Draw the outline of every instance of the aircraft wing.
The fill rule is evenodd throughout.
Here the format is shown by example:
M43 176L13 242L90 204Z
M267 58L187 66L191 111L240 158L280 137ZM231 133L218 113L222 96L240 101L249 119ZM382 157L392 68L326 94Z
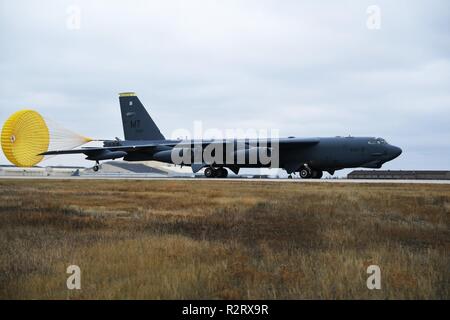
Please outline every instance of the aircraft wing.
M163 142L151 143L135 145L113 146L109 147L85 147L80 149L60 150L54 150L43 152L38 155L50 155L75 154L93 154L101 152L110 151L112 152L117 151L131 152L136 151L141 151L159 146L176 147L189 147L195 142L185 141L172 141L168 142ZM207 140L202 141L202 145L213 143L217 143L217 141ZM224 143L221 140L220 143Z
M142 151L159 146L175 147L190 147L198 143L203 145L216 144L222 144L233 143L233 140L206 140L192 141L186 140L188 141L178 141L162 142L150 143L139 145L118 146L104 147L87 147L79 149L63 150L56 150L44 152L38 155L51 155L74 154L83 154L90 155L109 151L110 152L121 151L125 152ZM320 140L316 138L283 138L279 140L279 144L285 146L291 147L300 146L309 146L317 144ZM246 143L247 144L257 143L257 140L247 140Z
M200 144L204 146L209 144L224 145L231 143L235 143L234 139L229 140L196 140L191 141L189 140L173 142L174 141L158 143L157 145L175 147L181 147L179 148L190 147L196 144ZM277 140L280 145L293 146L309 146L318 144L321 140L318 138L281 138ZM265 141L264 139L257 140L255 139L249 139L247 140L240 140L240 142L244 142L245 145L252 145L256 146L260 143L264 143ZM267 142L270 144L276 142L277 139L268 139Z
M51 155L74 154L87 154L85 155L93 154L101 152L109 151L113 152L114 151L122 151L126 152L133 151L137 151L157 146L159 144L148 144L144 145L121 146L101 147L88 147L79 149L63 150L56 150L44 152L38 155Z
M279 139L279 145L296 146L309 146L318 144L320 141L320 139L316 138L283 138Z

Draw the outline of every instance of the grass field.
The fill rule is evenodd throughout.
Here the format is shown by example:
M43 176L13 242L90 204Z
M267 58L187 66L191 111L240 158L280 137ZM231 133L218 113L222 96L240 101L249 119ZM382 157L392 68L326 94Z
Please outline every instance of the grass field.
M0 299L45 299L281 299L450 299L450 185L287 183L221 181L152 181L0 180ZM68 290L66 286L66 268L73 263L81 268L81 290ZM372 264L381 266L381 290L368 290L366 267Z

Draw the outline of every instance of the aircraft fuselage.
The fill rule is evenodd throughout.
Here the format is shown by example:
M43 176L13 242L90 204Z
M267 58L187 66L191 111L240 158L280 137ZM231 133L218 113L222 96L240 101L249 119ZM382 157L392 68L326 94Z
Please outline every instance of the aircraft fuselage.
M285 169L289 173L298 172L304 167L317 171L327 171L331 173L339 169L360 167L369 168L380 168L383 164L396 158L402 153L401 149L387 143L384 139L369 137L327 137L306 139L292 138L285 138L274 140L269 140L266 147L272 150L276 143L278 151L277 167ZM196 163L193 154L190 160L180 163L176 163L173 158L174 150L177 146L185 152L192 152L195 146L200 146L203 153L208 145L214 144L221 145L230 144L234 145L233 152L239 150L239 146L249 149L252 145L257 146L257 140L236 140L184 140L144 141L119 141L121 146L133 145L162 144L153 148L130 153L123 159L127 161L140 161L153 160L190 166ZM265 163L259 160L251 162L247 157L245 162L238 163L236 157L227 159L226 155L227 151L224 147L222 160L213 163L201 162L201 168L210 166L216 168L223 167L232 169L241 168L252 168L273 167L275 162ZM316 143L302 144L303 141L313 141ZM176 146L164 146L169 142Z
M119 96L124 134L124 140L107 140L102 147L62 150L51 150L38 155L79 154L85 154L88 160L97 161L93 171L99 171L99 161L104 160L122 158L126 161L143 161L152 160L186 166L191 166L194 173L204 168L205 177L226 177L228 173L227 168L237 174L241 168L260 168L265 167L285 169L289 175L298 171L302 178L321 178L325 170L333 175L336 170L359 167L372 168L380 168L385 163L398 157L402 152L401 148L388 144L383 138L360 137L297 138L293 137L274 139L262 139L254 140L250 139L214 140L172 140L166 139L134 92L123 92Z

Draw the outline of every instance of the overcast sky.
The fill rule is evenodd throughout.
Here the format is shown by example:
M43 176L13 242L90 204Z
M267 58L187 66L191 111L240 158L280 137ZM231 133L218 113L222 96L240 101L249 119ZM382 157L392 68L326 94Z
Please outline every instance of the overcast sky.
M280 129L280 136L380 136L405 150L401 157L384 166L389 169L450 169L450 1L319 1L267 1L255 0L89 1L1 1L0 16L0 122L4 122L12 112L25 108L32 108L70 129L94 138L123 137L117 93L124 91L135 91L167 138L180 128L192 130L194 121L202 121L204 129ZM42 164L92 165L81 156L60 156L48 160ZM375 4L380 10L380 20L376 16L368 7ZM0 163L8 163L2 153Z

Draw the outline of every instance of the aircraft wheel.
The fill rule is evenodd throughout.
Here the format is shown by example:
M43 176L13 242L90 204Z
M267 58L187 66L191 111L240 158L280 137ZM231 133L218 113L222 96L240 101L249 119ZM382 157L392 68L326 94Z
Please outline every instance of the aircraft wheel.
M323 172L319 170L312 170L311 173L311 177L314 179L321 179L323 175Z
M292 179L292 175L288 175L288 179Z
M228 174L228 172L226 168L220 168L219 171L220 169L219 177L223 178L227 178Z
M100 171L99 170L99 166L97 165L96 165L93 167L93 171L96 172Z
M300 170L300 176L302 179L306 179L311 177L311 171L309 169L305 168L304 168Z
M217 168L216 171L217 172L216 177L219 178L224 178L228 177L228 173L227 169L223 168Z
M204 174L206 178L211 178L215 177L216 173L214 169L210 167L209 167L205 169Z

